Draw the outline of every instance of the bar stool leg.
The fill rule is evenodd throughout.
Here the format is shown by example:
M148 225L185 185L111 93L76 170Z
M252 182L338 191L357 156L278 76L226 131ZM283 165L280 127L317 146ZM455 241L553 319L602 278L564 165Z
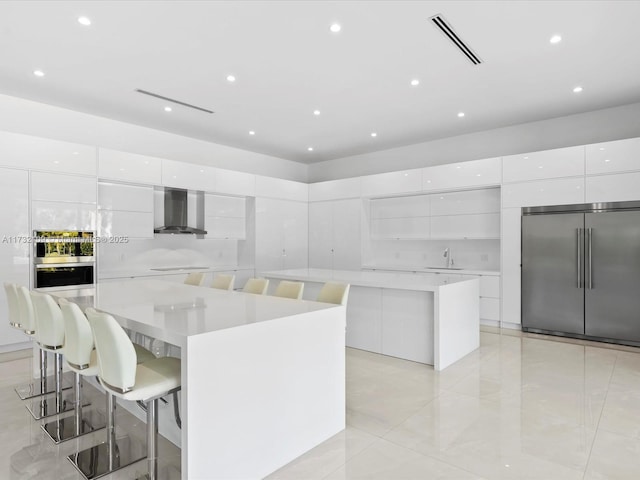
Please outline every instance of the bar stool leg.
M107 393L107 402L106 406L107 418L107 441L108 463L108 470L112 471L116 468L116 444L115 421L115 411L116 407L115 396Z
M148 471L148 476L149 480L157 480L158 462L158 418L157 414L158 404L158 400L157 398L147 402L147 449Z
M40 361L39 369L40 373L40 377L39 381L19 386L15 388L15 390L21 400L26 400L44 396L56 392L52 387L53 386L48 380L47 372L48 368L48 356L46 351L41 348L39 353ZM71 385L65 384L63 390L71 389Z
M54 360L55 372L54 376L55 380L56 404L56 412L63 412L63 404L62 379L63 368L62 363L62 355L57 352L54 356Z

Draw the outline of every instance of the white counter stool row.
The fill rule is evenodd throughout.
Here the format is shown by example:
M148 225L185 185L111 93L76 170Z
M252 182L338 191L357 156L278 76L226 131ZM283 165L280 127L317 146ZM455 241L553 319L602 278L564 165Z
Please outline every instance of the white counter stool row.
M158 471L157 449L158 425L157 409L159 397L176 392L181 388L181 359L169 357L157 358L138 364L135 349L127 334L112 316L90 308L85 312L92 328L97 355L99 380L107 394L107 442L69 456L70 460L86 478L98 478L142 459L143 458L124 458L130 452L128 446L119 446L116 437L115 414L115 398L134 401L142 401L146 403L147 417L147 454L148 470L147 479L156 480Z

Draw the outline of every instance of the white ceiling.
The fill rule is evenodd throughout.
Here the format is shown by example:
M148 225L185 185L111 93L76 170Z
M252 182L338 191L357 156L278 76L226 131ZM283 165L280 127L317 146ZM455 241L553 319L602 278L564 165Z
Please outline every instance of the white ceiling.
M310 163L493 128L640 101L640 27L640 1L341 1L259 1L140 1L46 2L0 1L0 92L291 160ZM483 65L473 66L428 20L441 13L483 60ZM163 112L166 102L134 92L139 88L216 111L213 115L174 105L172 113ZM343 30L335 35L328 30L333 21L341 24ZM554 46L548 41L553 34L561 34L564 41ZM87 28L76 21L83 14L93 23ZM32 74L36 68L46 72L41 79ZM578 95L571 90L579 84L585 89ZM238 79L232 84L225 79L231 73ZM409 86L414 77L420 80L420 86Z

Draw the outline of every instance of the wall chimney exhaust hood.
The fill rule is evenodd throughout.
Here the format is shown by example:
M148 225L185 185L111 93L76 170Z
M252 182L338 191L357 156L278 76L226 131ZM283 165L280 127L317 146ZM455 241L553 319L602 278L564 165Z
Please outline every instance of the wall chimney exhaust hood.
M204 192L200 191L189 191L184 189L172 188L167 188L155 191L156 205L155 212L165 212L158 220L158 213L156 213L156 219L155 223L161 225L154 228L154 233L163 234L187 234L204 235L208 233L204 228Z

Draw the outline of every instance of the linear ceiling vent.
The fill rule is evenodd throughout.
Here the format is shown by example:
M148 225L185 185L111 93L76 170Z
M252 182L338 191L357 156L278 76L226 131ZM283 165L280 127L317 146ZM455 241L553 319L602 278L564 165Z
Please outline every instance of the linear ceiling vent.
M205 108L194 105L174 99L141 89L136 89L135 91L142 94L146 95L179 105L190 108L207 113L211 114L215 113L215 112Z
M430 18L430 19L463 54L475 65L479 65L482 61L469 46L464 43L449 23L440 15L436 15Z

